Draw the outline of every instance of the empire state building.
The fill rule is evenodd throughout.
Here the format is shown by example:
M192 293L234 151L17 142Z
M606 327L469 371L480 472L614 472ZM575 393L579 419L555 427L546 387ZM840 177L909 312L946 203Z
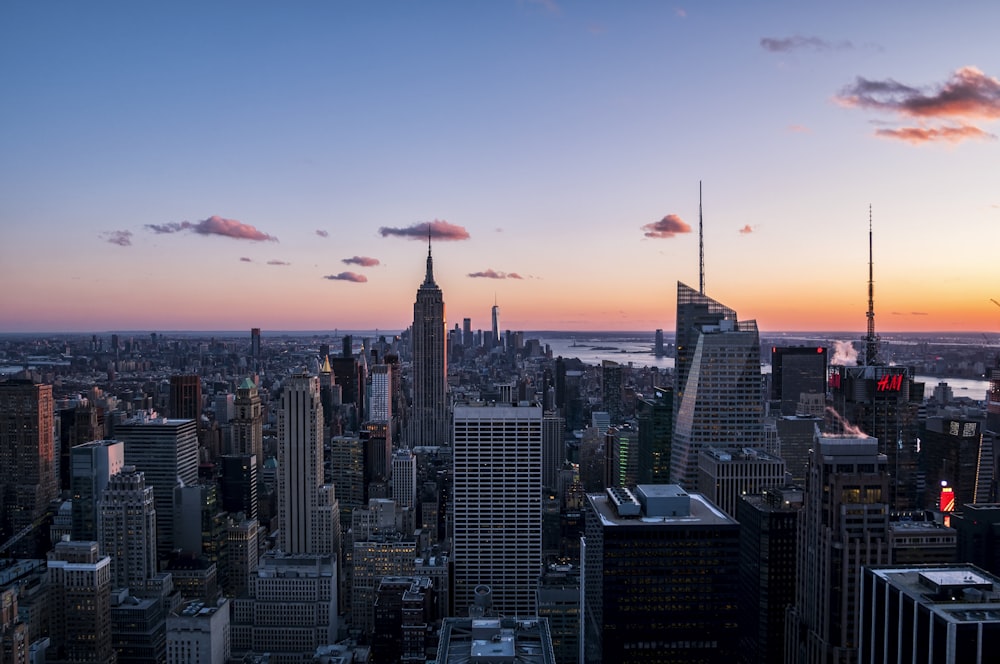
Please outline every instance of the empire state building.
M448 419L447 402L446 329L445 308L442 292L434 280L430 240L430 232L428 232L428 251L425 280L418 289L414 306L414 316L412 332L413 350L413 403L410 440L411 446L428 445L439 445L447 442Z

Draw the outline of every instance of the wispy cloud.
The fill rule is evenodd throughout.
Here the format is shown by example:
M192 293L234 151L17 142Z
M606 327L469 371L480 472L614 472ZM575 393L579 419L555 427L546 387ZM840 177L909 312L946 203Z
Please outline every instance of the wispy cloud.
M214 215L206 219L196 222L183 221L179 222L170 222L163 224L146 224L145 228L159 234L170 234L188 230L200 235L218 235L232 238L259 241L278 241L277 237L272 236L259 230L252 225L235 220L227 219Z
M751 225L747 224L745 226L740 229L739 228L739 233L742 234L750 234L754 232L756 230Z
M378 232L384 237L393 236L414 239L426 239L429 232L432 239L443 240L465 240L470 238L468 231L463 227L446 221L436 219L432 221L414 224L408 227L399 228L389 227L381 227Z
M797 124L793 124L788 126L788 131L795 133L810 133L811 129L806 126Z
M675 13L677 17L682 18L682 19L687 17L687 13L685 9L679 7L675 9Z
M821 51L849 50L855 47L850 41L845 40L834 42L815 36L794 35L790 37L777 38L769 37L761 38L760 45L766 51L779 53L803 50Z
M679 234L692 232L689 224L682 220L680 216L675 214L669 214L658 221L646 224L640 228L644 231L645 237L654 238L671 238Z
M513 272L508 273L491 269L486 269L488 270L470 273L466 276L473 278L505 279L515 279L520 280L524 278L520 274Z
M315 231L315 234L320 237L326 238L329 236L329 232L325 230L319 229Z
M102 233L102 237L109 243L124 247L131 246L132 242L131 239L133 234L132 231L126 230L116 230Z
M916 144L939 141L956 142L968 139L994 139L996 136L969 121L992 121L1000 119L1000 79L989 76L971 65L957 70L943 83L928 87L916 87L900 83L892 79L874 80L858 77L853 84L846 86L834 100L846 107L886 112L900 119L916 120L917 125L875 130L875 136L898 139Z
M352 256L354 257L342 259L342 263L357 265L364 267L371 267L380 265L379 259L365 256Z
M358 283L366 283L368 280L365 275L359 274L352 272L346 271L333 275L327 275L322 278L329 280L337 280Z
M280 260L268 260L266 265L279 266L287 266L292 264L286 261Z
M248 257L240 257L239 261L240 260L242 262L252 262L252 259Z

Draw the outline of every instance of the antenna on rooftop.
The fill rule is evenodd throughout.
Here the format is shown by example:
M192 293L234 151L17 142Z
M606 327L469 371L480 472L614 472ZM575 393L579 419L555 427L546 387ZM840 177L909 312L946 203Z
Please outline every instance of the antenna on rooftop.
M865 365L870 366L878 364L879 341L875 331L873 264L873 260L872 239L873 235L872 228L872 208L870 203L869 208L869 271L868 294L867 329Z
M699 291L703 296L705 292L705 272L704 255L703 232L702 197L702 182L699 180Z

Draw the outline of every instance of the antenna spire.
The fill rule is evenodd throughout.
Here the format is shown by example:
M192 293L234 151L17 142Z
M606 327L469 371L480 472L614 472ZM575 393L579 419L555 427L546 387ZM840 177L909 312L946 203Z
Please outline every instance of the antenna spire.
M433 267L431 249L431 239L432 231L431 222L428 222L427 228L428 246L428 255L426 261L426 272L424 285L430 286L434 286L435 284L433 276Z
M865 363L868 367L879 364L879 340L875 330L874 297L873 262L873 251L872 210L871 203L869 206L869 269L868 292L867 329Z
M699 180L699 291L703 296L705 292L705 272L704 255L703 232L702 197L702 182Z

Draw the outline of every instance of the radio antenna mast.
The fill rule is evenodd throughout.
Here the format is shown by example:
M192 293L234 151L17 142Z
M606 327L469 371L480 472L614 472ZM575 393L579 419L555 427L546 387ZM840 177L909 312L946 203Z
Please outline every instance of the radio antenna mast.
M703 232L702 194L702 182L699 180L699 293L705 295L705 270L704 255Z

